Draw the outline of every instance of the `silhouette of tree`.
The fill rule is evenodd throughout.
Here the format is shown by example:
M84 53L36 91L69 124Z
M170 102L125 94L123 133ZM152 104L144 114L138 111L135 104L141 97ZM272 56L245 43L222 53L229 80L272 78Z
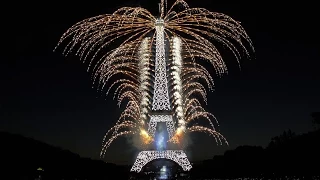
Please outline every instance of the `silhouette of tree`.
M240 146L233 150L229 150L224 153L224 155L216 156L211 159L205 161L201 164L195 165L191 171L191 177L195 178L209 178L207 179L216 178L243 178L248 177L255 178L278 179L287 176L301 176L308 177L320 175L319 168L313 164L320 162L320 147L317 142L320 140L320 130L319 130L297 135L290 130L286 130L278 136L272 138L270 143L267 148L252 146Z
M271 138L271 142L269 143L268 147L271 147L278 146L289 141L295 137L296 137L296 134L289 129L288 131L284 131L281 135Z
M119 179L128 179L129 168L125 166L118 166L114 164L104 162L100 160L95 160L88 158L81 158L79 155L63 149L49 145L39 141L21 136L4 132L0 132L0 140L1 144L0 153L0 164L2 172L1 176L7 176L11 177L3 179L34 179L39 177L39 167L43 168L44 170L41 175L44 179L62 179L97 180L106 179L111 176L115 176Z

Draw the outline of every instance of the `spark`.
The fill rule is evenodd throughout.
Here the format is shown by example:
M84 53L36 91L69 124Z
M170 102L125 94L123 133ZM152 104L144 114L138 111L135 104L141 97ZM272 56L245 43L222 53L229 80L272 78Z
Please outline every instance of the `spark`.
M146 130L142 129L141 129L140 133L142 140L143 143L145 144L149 144L153 141L154 141L152 137L150 136Z

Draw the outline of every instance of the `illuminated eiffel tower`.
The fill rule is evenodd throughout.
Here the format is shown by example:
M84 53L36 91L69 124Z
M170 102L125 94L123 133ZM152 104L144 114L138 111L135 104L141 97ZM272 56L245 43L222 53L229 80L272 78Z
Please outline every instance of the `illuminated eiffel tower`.
M156 51L155 56L154 83L154 89L152 105L152 111L149 115L150 118L148 126L148 134L154 138L155 138L158 123L165 123L167 130L169 139L171 139L176 131L172 109L172 105L169 98L168 73L169 71L167 63L169 55L171 55L168 47L167 40L164 34L164 23L163 19L158 18L156 22L156 38L155 47ZM139 153L135 162L130 171L136 172L140 172L143 167L148 163L156 159L168 159L173 161L180 165L184 171L189 171L192 167L187 157L187 156L183 150L152 150L142 151ZM180 48L180 38L170 38L170 48L175 47ZM181 58L180 51L174 54L174 56L180 56L175 58Z

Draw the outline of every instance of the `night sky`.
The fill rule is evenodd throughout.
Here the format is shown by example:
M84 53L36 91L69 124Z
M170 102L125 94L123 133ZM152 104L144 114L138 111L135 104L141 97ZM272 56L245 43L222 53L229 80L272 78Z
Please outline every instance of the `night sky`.
M82 19L106 13L111 13L118 8L124 6L144 6L155 14L158 7L158 0L115 0L113 4L91 0L85 4L77 3L67 5L62 3L42 1L38 4L29 1L8 6L9 14L5 14L2 19L2 35L1 42L2 46L0 66L1 70L0 107L0 130L23 135L72 151L85 157L98 158L102 139L104 134L117 120L121 111L111 97L107 97L93 89L90 75L86 70L86 64L82 64L76 57L62 57L62 49L52 52L61 35L72 25ZM252 60L245 59L241 61L241 70L237 69L236 59L225 52L225 62L230 66L229 74L215 80L216 84L215 92L209 94L207 109L216 115L221 125L220 130L229 141L230 146L216 146L214 139L203 135L193 135L192 144L188 150L191 160L202 160L222 153L227 149L234 148L240 145L257 145L266 146L272 137L280 134L285 130L290 129L297 133L304 133L312 130L310 112L320 111L320 98L319 43L316 5L312 4L303 5L301 1L279 4L268 1L249 3L207 0L203 1L189 1L189 6L194 7L204 7L212 11L224 13L241 22L254 43L256 52ZM105 161L119 163L132 163L136 156L137 150L131 146L130 140L123 138L116 141L107 152Z

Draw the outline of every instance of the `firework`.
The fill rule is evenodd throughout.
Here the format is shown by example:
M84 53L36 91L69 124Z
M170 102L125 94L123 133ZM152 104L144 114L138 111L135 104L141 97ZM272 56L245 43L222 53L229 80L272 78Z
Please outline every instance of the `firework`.
M108 86L106 93L113 91L119 107L124 100L127 104L115 125L107 132L103 142L102 155L114 140L121 136L139 134L146 145L152 142L153 138L146 129L150 118L150 112L156 109L173 111L176 126L174 134L169 141L175 143L179 143L186 132L205 132L214 137L217 143L228 142L214 127L218 123L215 117L204 109L204 105L207 101L207 89L212 90L214 85L213 78L202 62L210 63L215 70L218 76L227 73L227 68L220 53L213 42L220 43L233 53L237 61L244 55L249 55L249 50L253 50L252 42L239 22L224 14L209 11L203 8L190 8L184 0L178 0L168 9L166 0L161 0L160 13L159 17L154 16L146 9L139 7L123 7L117 10L112 14L106 14L86 19L75 24L64 33L57 46L67 41L63 54L68 55L72 50L83 61L88 63L88 70L93 71L93 81L99 85L97 89L103 89ZM209 125L200 125L194 122L201 118L207 121ZM156 71L165 78L157 80ZM169 53L165 53L167 45L170 49ZM158 93L153 93L153 89L160 89ZM158 104L154 103L157 98L161 99ZM166 93L170 99L164 98ZM153 59L160 59L159 63ZM156 66L161 67L156 70Z

